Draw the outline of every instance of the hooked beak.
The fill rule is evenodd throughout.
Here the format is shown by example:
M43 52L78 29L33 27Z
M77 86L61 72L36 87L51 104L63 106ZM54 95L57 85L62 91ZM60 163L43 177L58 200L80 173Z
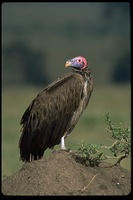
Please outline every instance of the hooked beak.
M65 64L65 66L66 68L71 66L72 62L71 61L67 61Z

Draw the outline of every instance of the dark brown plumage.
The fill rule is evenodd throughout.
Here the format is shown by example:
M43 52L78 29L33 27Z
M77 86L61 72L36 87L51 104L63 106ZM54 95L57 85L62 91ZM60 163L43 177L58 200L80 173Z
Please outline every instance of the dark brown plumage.
M74 68L74 70L59 78L55 81L49 85L41 92L37 96L31 103L23 115L20 123L22 126L22 134L20 138L19 144L20 152L20 159L25 162L39 159L43 156L44 152L47 148L52 148L57 144L61 143L61 148L65 150L64 138L66 138L68 134L72 131L75 126L88 103L93 89L93 79L90 71L87 65L87 62L84 57L79 56L66 62L66 67L70 66ZM77 65L77 60L81 60L79 65Z

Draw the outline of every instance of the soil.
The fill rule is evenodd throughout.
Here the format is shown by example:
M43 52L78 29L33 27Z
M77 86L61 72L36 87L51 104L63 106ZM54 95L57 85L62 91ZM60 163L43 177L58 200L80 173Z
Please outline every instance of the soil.
M2 193L5 195L19 195L23 196L32 195L38 196L43 195L49 196L47 195L60 196L65 195L70 196L74 195L78 196L85 195L87 196L92 195L128 195L131 190L131 176L128 170L124 169L120 166L113 166L110 164L105 162L101 163L98 167L96 166L92 167L83 165L77 157L75 153L64 151L58 150L54 152L48 157L44 157L38 161L34 161L30 163L25 163L19 171L14 174L10 176L5 178L2 182Z

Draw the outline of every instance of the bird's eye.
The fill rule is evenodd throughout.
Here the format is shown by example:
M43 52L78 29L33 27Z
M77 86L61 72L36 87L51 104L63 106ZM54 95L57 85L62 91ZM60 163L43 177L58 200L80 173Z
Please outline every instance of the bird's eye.
M79 62L81 62L81 59L76 60Z

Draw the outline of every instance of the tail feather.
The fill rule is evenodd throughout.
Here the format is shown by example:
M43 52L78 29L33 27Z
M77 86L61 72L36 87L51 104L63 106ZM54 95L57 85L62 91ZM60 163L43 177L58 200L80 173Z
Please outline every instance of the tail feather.
M38 160L39 159L43 156L44 150L40 149L41 150L38 150L38 146L37 142L38 144L37 140L36 142L34 141L38 138L32 138L34 137L30 134L32 133L30 133L25 130L23 130L23 132L19 141L20 155L20 160L22 160L24 162L30 162L34 160ZM34 145L33 147L33 144L36 144L36 146Z

